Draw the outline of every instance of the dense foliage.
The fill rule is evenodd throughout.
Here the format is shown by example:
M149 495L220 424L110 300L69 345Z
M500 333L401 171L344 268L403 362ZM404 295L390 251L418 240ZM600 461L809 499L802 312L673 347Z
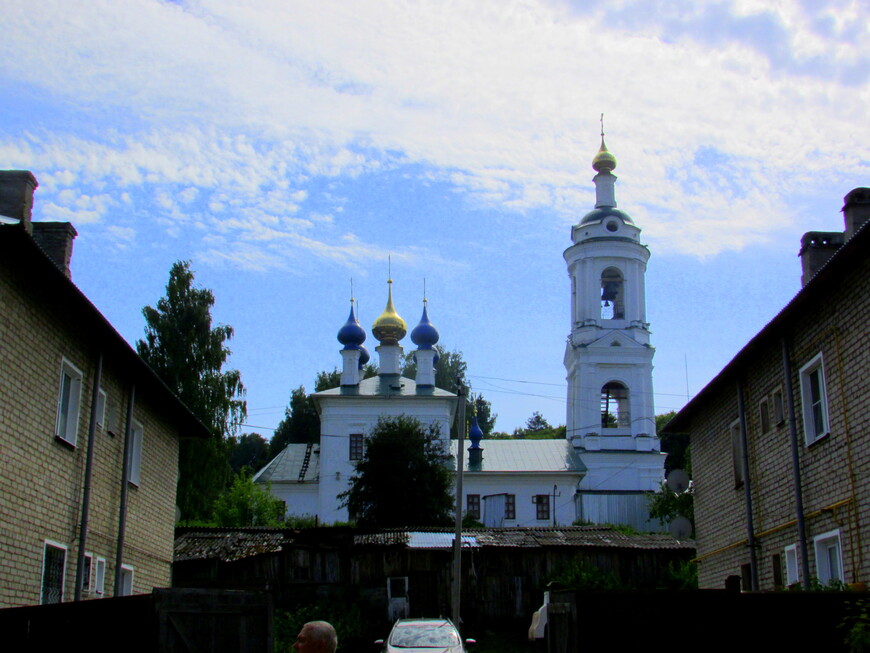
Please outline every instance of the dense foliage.
M214 507L214 521L216 526L223 527L276 527L282 524L284 513L284 503L270 494L268 486L262 486L254 483L250 472L246 468L236 476L231 487L216 500Z
M225 325L212 326L211 310L216 300L211 290L193 287L194 276L188 261L177 261L171 268L165 296L158 300L156 307L147 306L142 309L146 322L145 339L137 342L137 351L163 381L209 429L211 436L208 440L182 439L180 447L179 474L177 501L183 520L209 518L216 497L227 485L229 472L226 437L234 432L246 415L245 391L239 370L223 370L230 352L225 343L234 336L232 327Z
M425 426L415 419L404 415L395 418L381 417L372 432L367 436L363 458L357 462L350 489L339 497L353 519L360 525L380 527L425 526L447 525L451 523L454 506L452 491L453 475L448 466L450 455L436 425Z

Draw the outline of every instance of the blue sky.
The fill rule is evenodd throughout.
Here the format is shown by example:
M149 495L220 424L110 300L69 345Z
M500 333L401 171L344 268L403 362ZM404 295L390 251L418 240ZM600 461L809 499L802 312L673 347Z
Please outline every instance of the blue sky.
M292 389L341 362L335 335L346 317L352 277L366 330L384 307L389 255L397 309L412 328L419 318L425 277L430 311L445 346L463 351L474 388L492 401L500 430L512 430L538 409L554 424L565 422L564 342L568 332L569 285L562 253L570 243L570 228L594 203L591 160L598 147L599 112L605 112L609 147L618 159L617 201L633 216L652 252L647 279L648 316L653 334L657 413L679 407L704 385L799 289L799 237L808 230L842 230L841 199L852 188L869 185L870 40L867 2L693 2L520 0L329 2L246 0L66 2L5 0L0 7L4 36L0 45L0 168L30 169L39 180L34 219L72 221L78 230L72 278L131 343L143 335L141 308L162 296L172 261L190 258L199 283L216 292L215 319L236 329L232 361L248 387L249 423L267 436L280 419Z

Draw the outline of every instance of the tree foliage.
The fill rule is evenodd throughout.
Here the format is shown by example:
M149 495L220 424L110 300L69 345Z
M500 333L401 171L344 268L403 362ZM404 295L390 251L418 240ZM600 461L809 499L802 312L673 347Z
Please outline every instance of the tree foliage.
M467 378L467 364L463 358L462 352L448 350L437 344L435 348L438 354L438 361L435 367L435 386L453 393L458 393L460 382L466 389L466 421L469 428L473 416L476 411L479 426L485 435L491 434L498 415L491 412L491 404L479 393L475 394L471 392L471 385ZM403 374L406 378L416 378L417 366L413 351L405 356ZM455 425L451 429L451 438L457 438Z
M566 436L566 428L564 424L554 428L539 411L535 411L526 423L525 428L518 428L513 431L512 438L521 439L564 439Z
M232 484L214 503L214 521L218 527L275 527L281 525L284 512L284 503L270 494L268 486L264 487L254 483L249 470L245 469L236 475Z
M247 433L240 436L230 435L227 441L229 463L233 474L238 474L245 467L254 472L262 468L269 460L269 442L258 433Z
M445 441L441 438L437 425L424 426L416 419L406 416L382 417L367 439L363 458L357 462L349 490L338 496L352 517L361 525L379 527L450 525L454 506L452 491L453 475L448 465L451 459Z
M291 392L291 399L285 411L285 416L275 430L271 439L269 449L270 457L274 457L290 443L306 443L319 441L320 423L313 398L306 393L304 386L300 386Z
M245 391L239 370L222 370L231 352L225 343L233 337L233 327L226 325L212 326L211 310L216 300L211 290L193 287L194 276L189 261L177 261L171 268L165 296L158 300L156 307L146 306L142 310L146 322L145 339L137 342L137 351L163 381L209 429L212 437L207 441L182 439L180 449L178 493L177 500L183 519L207 519L211 512L213 501L226 485L229 474L225 437L234 432L246 415Z

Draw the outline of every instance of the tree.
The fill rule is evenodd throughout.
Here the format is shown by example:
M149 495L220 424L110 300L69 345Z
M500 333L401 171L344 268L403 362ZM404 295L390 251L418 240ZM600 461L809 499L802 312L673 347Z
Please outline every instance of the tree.
M338 497L359 525L381 527L450 525L454 506L452 491L453 474L448 466L450 454L436 424L424 426L414 418L406 416L393 417L381 417L372 432L367 437L363 458L357 462L350 489Z
M269 460L269 442L258 433L246 433L238 437L233 435L229 436L227 444L229 464L233 474L238 474L245 467L255 472L262 468Z
M304 386L300 386L291 392L291 399L285 411L285 416L275 430L271 439L269 451L271 458L277 455L290 443L308 443L319 442L320 424L313 398L306 394Z
M229 473L225 438L234 432L246 415L245 390L238 370L222 370L231 352L225 343L233 337L233 327L226 325L212 326L211 310L216 300L211 290L193 287L194 276L189 261L177 261L171 268L165 296L158 300L156 308L147 305L142 311L146 321L145 340L137 341L137 351L163 381L209 429L211 436L207 441L182 439L180 445L177 503L183 520L209 518L215 499L227 484Z
M675 492L669 489L666 483L662 483L660 491L650 496L649 502L650 516L659 519L660 523L664 525L670 523L676 516L684 516L690 520L694 532L694 494L692 485L682 492ZM667 423L676 415L676 411L667 412L656 416L656 431L660 434L662 451L668 454L665 463L665 471L666 477L672 470L683 469L691 478L691 454L688 434L661 433Z
M250 471L245 469L235 476L232 486L228 489L214 502L214 521L218 527L274 527L280 525L284 514L284 502L272 496L269 491L268 486L263 487L254 483Z
M566 428L563 424L557 427L553 427L539 411L535 411L527 421L525 428L518 428L514 430L513 437L520 439L564 439L566 435Z
M438 361L435 367L435 385L450 392L458 393L460 383L467 389L466 408L466 422L469 427L476 410L479 425L484 434L488 435L493 430L497 417L491 410L491 404L479 393L475 395L471 391L471 385L467 378L467 366L461 351L449 351L437 344L435 348L438 354ZM413 351L405 356L403 375L409 378L415 378L417 367ZM451 438L457 438L455 425L451 429Z
M341 378L341 369L335 368L331 371L322 371L317 374L315 385L315 392L319 392L340 386ZM378 368L374 365L369 363L365 365L361 371L361 379L365 379L378 375Z

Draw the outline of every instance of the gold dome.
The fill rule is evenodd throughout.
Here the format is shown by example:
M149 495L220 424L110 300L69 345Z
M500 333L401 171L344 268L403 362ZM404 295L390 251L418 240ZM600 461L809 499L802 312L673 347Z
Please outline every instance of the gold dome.
M388 282L388 299L386 307L383 312L375 321L372 327L372 333L379 342L383 345L398 345L398 341L402 339L407 333L406 323L398 314L393 305L391 289L392 281L391 278Z
M609 152L605 144L603 135L602 133L601 146L592 163L592 167L597 171L603 173L611 172L616 167L617 163L615 156Z

